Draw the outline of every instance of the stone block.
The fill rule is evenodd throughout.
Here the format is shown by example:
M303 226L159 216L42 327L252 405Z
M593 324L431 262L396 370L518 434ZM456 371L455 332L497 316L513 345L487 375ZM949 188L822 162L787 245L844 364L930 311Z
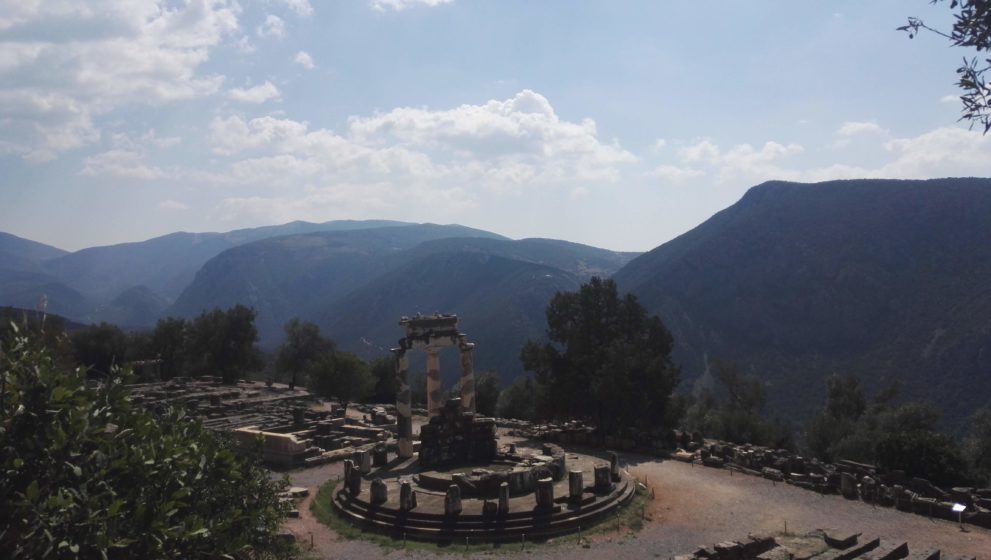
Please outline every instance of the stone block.
M371 482L370 491L370 500L373 505L379 505L385 503L388 498L388 492L387 485L380 478L376 478Z

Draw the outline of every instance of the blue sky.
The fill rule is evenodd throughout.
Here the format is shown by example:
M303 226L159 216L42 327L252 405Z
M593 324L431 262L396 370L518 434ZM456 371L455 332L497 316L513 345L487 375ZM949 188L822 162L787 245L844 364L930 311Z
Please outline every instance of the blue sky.
M686 231L737 200L749 187L769 179L808 181L864 177L991 176L991 140L957 122L960 108L954 70L965 53L930 34L911 40L895 30L910 14L949 29L949 9L920 0L805 2L568 2L435 0L49 1L0 0L0 230L70 249L139 240L174 231L219 231L292 221L378 218L470 225L514 237L554 237L618 250L647 250Z

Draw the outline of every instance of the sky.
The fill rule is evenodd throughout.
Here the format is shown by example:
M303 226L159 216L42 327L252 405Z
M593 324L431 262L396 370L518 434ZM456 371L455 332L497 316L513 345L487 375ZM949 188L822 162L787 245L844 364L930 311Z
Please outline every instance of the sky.
M931 33L911 39L894 29L913 15L946 30L953 24L947 4L933 6L926 0L795 2L444 0L86 0L0 0L0 230L67 249L141 240L176 231L221 231L301 220L384 219L468 225L516 238L549 236L616 250L646 251L695 227L765 180L817 181L861 177L918 178L991 175L991 139L961 123L955 70L966 53Z

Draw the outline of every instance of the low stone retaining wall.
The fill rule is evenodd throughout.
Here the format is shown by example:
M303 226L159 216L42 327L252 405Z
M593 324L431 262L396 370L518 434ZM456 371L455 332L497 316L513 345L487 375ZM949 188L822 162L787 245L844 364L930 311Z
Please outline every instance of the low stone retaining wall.
M991 490L959 487L944 490L921 478L911 478L901 471L881 472L876 466L850 461L827 463L793 454L787 451L749 445L737 445L720 442L702 444L694 453L681 450L672 455L676 460L698 462L707 467L733 469L738 472L782 482L821 493L838 494L848 498L926 516L973 524L985 528L991 528ZM955 502L967 506L962 515L952 510Z

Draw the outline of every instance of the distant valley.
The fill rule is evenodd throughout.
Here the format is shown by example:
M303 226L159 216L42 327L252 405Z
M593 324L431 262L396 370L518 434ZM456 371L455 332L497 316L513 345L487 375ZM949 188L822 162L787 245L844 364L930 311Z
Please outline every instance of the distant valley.
M544 308L555 291L573 290L592 276L614 277L621 289L635 293L648 310L659 315L675 336L675 359L682 367L682 391L712 384L708 370L715 359L726 360L765 381L772 411L787 419L800 419L823 400L823 379L831 373L856 374L873 390L898 380L906 397L934 399L953 423L985 401L991 381L991 179L942 179L927 181L856 180L813 184L770 182L752 188L740 201L683 235L639 256L550 239L511 240L493 233L461 226L377 221L303 222L223 233L177 233L142 242L68 252L0 233L0 304L33 309L44 294L49 310L80 322L109 321L129 328L148 328L164 316L193 316L205 309L243 304L255 307L262 346L272 348L281 341L283 322L295 316L315 322L343 348L368 358L382 355L401 334L396 323L402 314L442 312L461 315L462 328L477 345L476 370L496 370L506 382L522 372L517 355L524 340L543 335Z

